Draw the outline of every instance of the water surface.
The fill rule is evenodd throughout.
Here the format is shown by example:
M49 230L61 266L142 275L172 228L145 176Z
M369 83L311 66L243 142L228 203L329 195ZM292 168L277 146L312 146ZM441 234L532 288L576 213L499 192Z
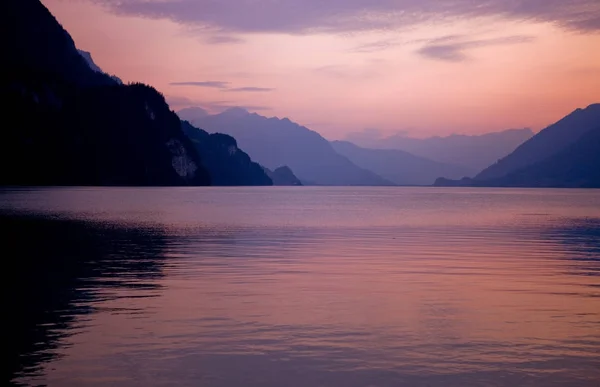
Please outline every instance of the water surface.
M4 378L17 385L80 386L444 386L600 386L600 190L416 188L267 188L85 188L7 189L0 191L2 245L9 299L4 317L9 368Z

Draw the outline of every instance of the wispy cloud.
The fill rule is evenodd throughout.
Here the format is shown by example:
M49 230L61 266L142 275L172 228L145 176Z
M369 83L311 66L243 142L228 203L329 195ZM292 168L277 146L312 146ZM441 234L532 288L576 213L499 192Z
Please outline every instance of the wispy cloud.
M170 85L177 86L188 86L203 87L223 89L227 88L229 84L229 82L217 81L203 81L199 82L191 81L188 81L184 82L171 82Z
M209 44L217 45L232 44L240 44L245 42L244 39L235 36L229 35L212 35L204 39L205 42Z
M215 88L220 89L225 92L267 92L274 91L274 88L260 87L249 86L243 87L229 87L230 82L220 81L203 81L199 82L193 81L185 81L183 82L171 82L170 85L175 86L187 86L200 87Z
M275 90L274 88L258 87L236 87L238 88L233 88L225 89L222 91L229 92L269 92Z
M444 37L433 40L418 50L417 53L427 58L441 61L456 62L464 61L469 58L466 52L468 50L482 47L519 44L532 42L534 38L530 36L519 36L511 36L488 39L457 41L460 37L452 36Z
M205 34L214 31L221 33L271 32L280 33L303 34L317 31L338 33L399 28L438 21L489 17L515 21L549 22L570 29L585 32L600 30L600 2L596 0L401 0L232 0L225 1L207 0L171 0L167 1L131 0L87 0L106 6L115 13L153 18L166 18L182 24L200 27L198 31Z
M369 53L374 52L383 51L400 44L398 41L389 39L387 40L381 40L368 43L359 45L351 49L352 52L363 53Z

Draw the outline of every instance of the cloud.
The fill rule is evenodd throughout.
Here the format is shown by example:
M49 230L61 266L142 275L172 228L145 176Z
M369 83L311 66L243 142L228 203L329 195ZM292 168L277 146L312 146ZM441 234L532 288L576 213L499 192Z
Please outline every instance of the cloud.
M233 88L225 89L222 91L231 92L269 92L275 90L274 88L256 87L239 87L237 88Z
M600 1L594 0L382 0L177 0L88 0L105 6L114 13L160 19L166 18L185 25L198 27L200 33L216 32L221 35L254 32L301 34L316 32L329 32L338 33L396 29L430 22L489 17L515 21L549 22L568 29L585 32L600 31Z
M368 43L357 46L350 50L353 52L362 53L368 53L386 50L387 49L400 44L394 40L388 39L390 40L382 40Z
M465 51L480 47L519 44L531 42L535 39L529 36L524 36L519 35L498 38L464 41L455 41L460 38L456 36L449 36L436 39L431 41L416 52L427 58L441 61L456 62L467 60L468 56Z
M177 86L189 86L202 87L215 88L224 89L228 87L229 82L217 81L209 81L195 82L191 82L187 81L189 82L171 82L170 85Z
M220 89L225 92L269 92L275 90L274 88L258 87L237 87L229 88L230 82L220 81L203 81L199 82L191 81L187 81L183 82L171 82L170 85L175 86L189 86L200 87L215 88Z
M235 36L227 35L212 35L204 39L205 42L209 44L217 45L232 44L238 44L246 42L241 38Z

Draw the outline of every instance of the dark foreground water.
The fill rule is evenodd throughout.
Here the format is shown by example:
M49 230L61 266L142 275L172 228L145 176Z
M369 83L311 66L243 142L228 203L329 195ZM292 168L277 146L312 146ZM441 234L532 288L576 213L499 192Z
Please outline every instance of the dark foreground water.
M3 380L18 385L80 386L290 386L424 386L434 387L493 386L600 387L600 191L406 188L298 188L106 189L41 189L0 191L0 217L5 306L3 313Z

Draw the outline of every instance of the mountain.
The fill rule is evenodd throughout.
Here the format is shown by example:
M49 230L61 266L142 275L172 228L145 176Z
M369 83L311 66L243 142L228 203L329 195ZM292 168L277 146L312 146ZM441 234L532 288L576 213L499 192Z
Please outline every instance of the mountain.
M69 84L74 84L82 86L105 85L115 83L103 74L91 70L85 59L79 54L72 39L46 8L37 0L3 0L0 6L0 16L5 32L0 36L3 46L3 64L6 68L3 72L4 81L10 81L11 73L7 73L7 69L15 70L22 74L26 72L53 78Z
M334 149L340 154L345 156L358 166L370 170L387 179L399 185L431 185L440 176L456 179L472 175L475 171L466 167L459 166L441 163L416 156L404 151L392 149L368 149L360 147L350 142L342 141L333 141L331 143Z
M3 116L13 124L4 128L0 154L0 184L7 185L209 185L210 179L191 143L179 128L179 120L168 108L162 96L153 89L140 84L125 86L114 85L80 89L66 86L60 81L45 77L37 77L31 73L22 73L13 78L14 88L0 91L5 102Z
M546 187L569 188L600 188L600 126L588 131L572 144L568 145L562 150L543 160L513 171L504 176L487 180L464 179L460 181L454 181L440 178L435 185L442 186L486 186L509 187Z
M575 188L579 187L592 188L600 188L600 125L584 134L576 141L568 146L563 150L544 160L510 173L497 181L497 185L506 186L549 187L562 187Z
M0 149L0 184L7 185L208 185L210 179L191 143L181 130L178 117L170 111L162 95L150 87L138 84L125 86L119 84L104 73L94 71L77 50L72 39L51 14L38 0L7 0L2 3L0 19L9 33L4 45L4 69L0 75L3 119L11 124L4 127Z
M94 61L90 52L85 51L78 49L79 54L85 59L91 69L96 72L102 73L107 75ZM119 84L123 84L122 80L119 78L113 75L109 75L113 80Z
M296 177L290 168L286 166L282 166L272 171L265 167L263 167L266 173L272 180L274 185L279 186L301 186L303 185L300 180Z
M210 180L190 142L179 128L179 120L168 108L162 96L153 89L143 85L122 86L105 74L93 70L77 50L72 39L45 7L38 0L8 0L2 3L3 12L0 17L10 36L5 45L5 67L1 75L2 114L5 122L12 122L2 131L3 140L0 146L0 183L14 185L166 185L209 184Z
M552 125L546 128L524 143L513 152L496 163L488 167L474 178L481 181L496 179L527 166L544 160L560 152L570 145L575 143L585 134L592 129L600 125L600 104L593 104L584 109L578 109Z
M443 163L463 166L476 171L480 171L510 153L525 141L532 137L533 133L530 129L512 129L504 131L471 136L467 135L453 135L445 137L433 137L422 139L408 137L399 135L383 138L374 137L363 134L348 135L347 140L365 148L378 149L394 149L403 150L412 154Z
M103 73L105 72L98 66L96 64L93 60L90 52L85 51L78 49L79 54L85 59L91 69L96 72Z
M272 184L260 166L251 162L243 152L229 152L235 140L225 136L209 136L201 147L184 134L179 117L168 106L163 95L151 87L141 84L122 85L119 80L104 73L93 61L90 54L77 49L71 37L38 0L6 0L0 3L0 20L8 33L0 35L3 45L3 70L0 74L0 90L2 115L5 123L0 144L0 185L209 185L212 179L214 183L232 184L242 182L250 184ZM206 161L211 167L212 176L204 165L199 149L206 153ZM214 168L215 157L220 165Z
M238 148L236 140L231 136L219 133L215 134L210 134L203 130L193 126L186 121L181 121L182 129L195 146L198 153L202 155L202 163L208 170L211 177L212 185L223 186L267 186L274 185L271 179L258 163L253 162L247 154Z
M269 118L254 113L250 113L243 108L231 108L219 114L206 116L202 114L195 117L189 117L194 126L201 127L209 132L218 132L228 134L236 138L240 147L246 151L252 158L262 165L272 170L286 165L293 170L295 175L305 184L326 185L393 185L393 183L365 169L358 167L345 157L336 152L328 141L317 133L305 127L299 125L286 118L280 119L275 117Z
M446 179L438 179L434 184L440 186L499 186L540 187L598 187L598 182L600 146L600 104L593 104L584 109L578 109L557 122L544 129L519 147L512 153L486 169L472 179L463 179L459 181Z

